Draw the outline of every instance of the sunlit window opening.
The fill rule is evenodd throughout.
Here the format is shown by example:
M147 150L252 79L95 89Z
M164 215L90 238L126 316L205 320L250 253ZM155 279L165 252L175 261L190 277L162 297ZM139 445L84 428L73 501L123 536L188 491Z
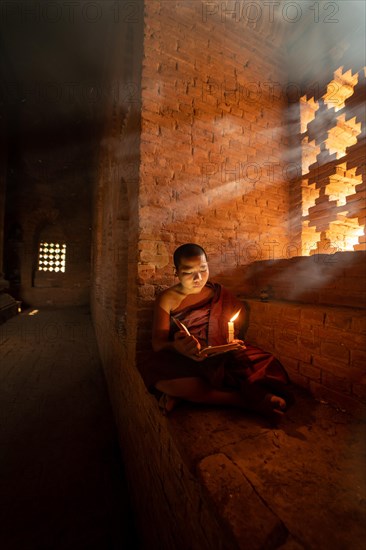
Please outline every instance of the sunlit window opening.
M39 247L38 271L55 272L65 272L66 262L66 243L41 242Z
M327 192L330 201L337 200L337 206L343 206L347 205L347 197L350 197L356 193L356 187L362 183L362 174L356 175L356 168L348 170L346 168L346 163L337 165L336 169L336 173L329 178L329 182L327 185Z
M328 108L333 108L337 111L345 107L345 100L349 98L354 92L354 88L358 81L358 72L353 76L351 70L349 70L342 75L343 66L342 66L334 72L334 79L327 85L327 92L323 96L324 102Z
M321 151L320 146L315 144L315 140L309 141L307 136L302 139L302 174L308 173L311 166L317 162L317 157Z
M346 121L346 113L344 113L337 117L337 121L335 126L329 130L326 142L326 146L329 151L330 155L335 154L337 159L345 156L347 147L348 147L357 143L357 137L361 132L361 123L356 123L356 116Z
M343 65L333 73L333 79L329 83L325 94L318 100L306 96L300 97L301 157L302 168L301 189L302 233L302 255L309 255L320 253L332 253L339 251L366 250L364 205L362 175L357 165L351 158L353 147L357 147L363 133L360 96L364 69L359 73L352 74L351 70L343 72ZM319 142L319 135L323 136Z
M315 205L315 202L319 197L320 190L316 188L316 183L309 184L307 179L302 179L302 216L307 216L309 213L309 208Z
M301 133L306 133L308 124L313 120L314 120L316 112L319 108L318 102L314 101L314 98L310 97L308 100L306 96L300 97L300 103L301 121L300 119L301 127Z

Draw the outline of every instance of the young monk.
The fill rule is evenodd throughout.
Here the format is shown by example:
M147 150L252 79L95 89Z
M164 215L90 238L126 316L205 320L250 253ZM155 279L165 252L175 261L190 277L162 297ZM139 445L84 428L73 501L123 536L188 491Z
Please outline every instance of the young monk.
M213 356L198 356L199 351L205 347L226 344L228 335L228 320L244 305L219 284L210 282L207 256L203 248L190 242L179 247L174 254L174 262L178 283L159 294L155 304L152 340L154 353L140 364L140 370L149 391L157 390L163 394L159 403L164 414L168 414L181 399L198 403L236 406L266 414L283 414L286 408L286 401L281 390L289 381L287 374L279 362L270 354L248 344L236 350ZM173 317L184 323L190 335L177 327ZM236 339L237 344L244 344L241 340Z

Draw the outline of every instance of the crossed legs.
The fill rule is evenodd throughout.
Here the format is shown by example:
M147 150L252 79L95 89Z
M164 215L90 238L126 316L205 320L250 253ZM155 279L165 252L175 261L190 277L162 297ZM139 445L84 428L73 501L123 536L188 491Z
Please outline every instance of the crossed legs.
M218 390L209 385L204 379L196 377L167 380L163 380L156 383L155 387L163 393L163 404L162 408L166 415L173 410L178 401L181 399L197 403L223 405L245 408L264 413L274 413L282 414L286 407L286 403L284 399L271 393L267 393L262 401L256 404L248 403L239 391L224 391Z

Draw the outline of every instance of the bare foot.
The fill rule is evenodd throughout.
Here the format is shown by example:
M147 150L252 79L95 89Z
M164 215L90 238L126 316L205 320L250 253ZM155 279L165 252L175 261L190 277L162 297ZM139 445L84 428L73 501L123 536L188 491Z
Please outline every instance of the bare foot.
M279 396L272 394L267 394L265 398L265 402L267 402L270 406L274 412L277 412L283 415L287 405L285 400Z
M273 416L274 415L283 416L287 406L286 401L282 398L276 395L269 393L267 393L264 398L260 401L249 406L249 409L262 414L267 415Z
M169 414L181 400L181 399L171 396L165 393L163 393L159 400L159 407L163 415L165 416Z

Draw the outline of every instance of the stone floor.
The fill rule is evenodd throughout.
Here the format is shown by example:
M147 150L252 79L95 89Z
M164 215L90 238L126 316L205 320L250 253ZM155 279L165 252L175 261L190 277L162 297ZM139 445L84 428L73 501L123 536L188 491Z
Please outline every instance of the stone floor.
M0 326L0 546L1 550L134 550L139 547L130 510L116 433L88 312L80 308L58 310L41 310L33 315L27 311ZM295 403L279 423L272 423L255 415L235 410L180 404L166 420L168 426L192 474L202 480L207 497L226 529L234 533L240 550L366 550L366 443L365 418L356 419L348 413L312 399L297 389Z
M137 549L138 545L129 504L115 427L88 312L81 308L58 310L41 310L32 316L30 309L0 326L0 496L0 549L5 550L92 550Z
M194 476L201 478L218 514L223 519L223 525L235 535L240 549L247 550L306 550L366 550L366 441L365 418L356 419L345 411L331 407L328 403L316 401L300 390L295 390L295 403L280 422L271 422L256 415L241 411L180 404L166 420L184 459Z

